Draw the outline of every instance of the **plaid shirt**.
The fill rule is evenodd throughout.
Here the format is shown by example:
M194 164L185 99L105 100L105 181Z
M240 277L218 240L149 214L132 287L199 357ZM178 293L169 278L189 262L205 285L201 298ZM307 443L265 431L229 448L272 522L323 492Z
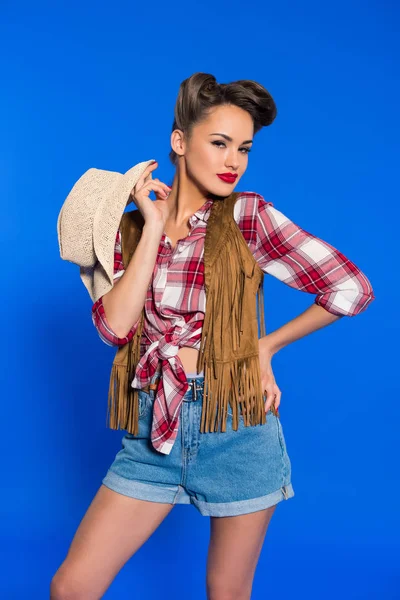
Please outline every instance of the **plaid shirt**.
M199 349L206 304L203 255L206 226L213 200L208 198L201 208L190 217L190 234L177 242L174 251L168 238L164 233L160 241L157 257L145 302L145 318L141 342L141 351L132 386L139 389L150 383L154 372L162 374L155 397L151 437L154 448L165 455L170 453L178 432L181 404L188 387L186 375L181 361L177 355L179 347L187 346ZM301 228L256 192L240 192L234 208L234 217L253 255L263 272L274 276L292 288L316 295L314 302L337 316L354 316L365 310L375 297L369 280L349 259L331 245ZM127 336L120 339L113 331L107 321L101 297L92 307L92 319L101 339L109 346L122 346L132 339L138 325L136 322ZM118 230L115 247L114 281L124 274L121 251L121 236Z

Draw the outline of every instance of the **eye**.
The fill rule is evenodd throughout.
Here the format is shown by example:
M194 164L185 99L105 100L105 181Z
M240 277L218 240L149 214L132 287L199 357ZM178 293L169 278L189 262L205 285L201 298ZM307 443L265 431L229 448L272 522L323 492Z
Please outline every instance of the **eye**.
M221 141L212 141L214 142L210 142L218 147L222 147L219 145L223 144L221 145L225 146L225 143ZM243 150L245 151L244 154L249 154L247 153L251 152L251 148L247 147L243 147L239 150Z
M217 146L218 147L222 147L219 145L223 144L221 145L225 146L225 143L220 141L215 141L211 142L212 144Z

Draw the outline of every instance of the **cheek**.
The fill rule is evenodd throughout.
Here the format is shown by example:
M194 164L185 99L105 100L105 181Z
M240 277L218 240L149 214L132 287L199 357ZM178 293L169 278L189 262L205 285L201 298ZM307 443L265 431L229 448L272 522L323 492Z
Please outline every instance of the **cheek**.
M211 165L215 163L218 159L218 155L213 146L209 145L204 145L206 146L202 146L199 150L199 156L201 160L204 165Z
M206 177L217 172L220 166L221 166L221 162L215 152L207 148L202 148L197 150L197 152L190 157L190 161L189 166L193 173L197 175L202 177Z
M249 159L248 155L244 155L240 162L239 173L241 176L246 170L248 165L248 161Z

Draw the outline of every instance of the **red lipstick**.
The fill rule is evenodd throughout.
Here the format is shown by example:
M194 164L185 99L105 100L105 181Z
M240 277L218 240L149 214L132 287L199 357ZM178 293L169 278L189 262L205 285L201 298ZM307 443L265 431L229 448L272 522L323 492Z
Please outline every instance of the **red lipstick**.
M228 183L234 183L236 180L238 176L237 174L227 173L224 173L216 175L222 180Z

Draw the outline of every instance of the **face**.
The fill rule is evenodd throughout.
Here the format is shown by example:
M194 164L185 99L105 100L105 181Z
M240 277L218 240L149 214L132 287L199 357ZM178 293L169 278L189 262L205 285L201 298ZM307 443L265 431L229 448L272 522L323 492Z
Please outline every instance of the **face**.
M227 196L231 194L247 168L248 160L248 154L251 149L254 130L253 120L248 112L234 105L222 105L212 109L206 120L193 126L191 139L186 142L180 130L175 130L172 135L173 145L175 152L184 157L187 177L191 179L200 190L220 196ZM233 174L237 175L236 179L223 181L217 174Z

